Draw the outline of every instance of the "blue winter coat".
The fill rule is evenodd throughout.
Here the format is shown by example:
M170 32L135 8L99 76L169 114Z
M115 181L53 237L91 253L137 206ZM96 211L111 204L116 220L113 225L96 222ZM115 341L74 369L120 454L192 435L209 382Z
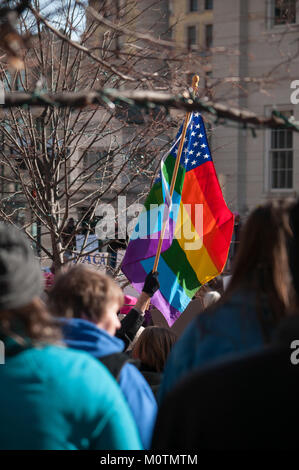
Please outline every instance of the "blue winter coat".
M136 367L132 364L126 363L121 370L119 380L119 384L134 417L139 431L142 443L145 449L150 447L152 434L157 412L157 404L154 396L148 384ZM92 323L88 321L80 319L64 319L62 328L65 342L68 347L85 351L91 354L93 357L98 358L115 353L121 353L124 349L124 344L122 340L112 336Z
M201 367L221 361L239 355L261 349L264 345L264 341L261 326L256 309L256 300L254 294L242 290L237 292L225 303L198 315L188 326L173 348L166 365L162 383L159 392L159 403L163 400L166 394L183 378L190 372ZM264 309L263 316L269 315L269 311Z

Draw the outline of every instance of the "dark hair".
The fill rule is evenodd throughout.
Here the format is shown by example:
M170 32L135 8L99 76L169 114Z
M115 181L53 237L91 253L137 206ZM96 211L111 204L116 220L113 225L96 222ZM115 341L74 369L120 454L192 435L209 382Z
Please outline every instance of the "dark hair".
M90 320L97 323L105 313L110 302L115 301L119 303L120 308L123 304L123 293L120 287L109 277L104 274L87 267L79 263L68 271L57 276L53 286L49 293L49 299L48 301L51 312L55 315L68 318L80 318L85 317Z
M273 327L279 320L290 312L292 295L291 278L288 262L287 241L291 234L288 218L289 214L289 205L283 201L275 201L256 208L250 215L242 230L239 248L234 261L231 281L222 298L223 303L238 289L243 288L253 291L256 295L257 309L265 339L268 339L268 330L263 313L265 307L271 315L270 323Z
M38 343L54 343L61 339L60 329L48 311L43 301L36 296L28 305L14 309L4 310L0 311L0 335L2 338L9 337L13 338L18 344L23 345L29 341L33 344Z
M177 335L169 329L161 327L151 326L144 329L137 341L133 349L132 354L133 358L141 360L142 363L158 372L163 372L165 364L172 347L177 339Z

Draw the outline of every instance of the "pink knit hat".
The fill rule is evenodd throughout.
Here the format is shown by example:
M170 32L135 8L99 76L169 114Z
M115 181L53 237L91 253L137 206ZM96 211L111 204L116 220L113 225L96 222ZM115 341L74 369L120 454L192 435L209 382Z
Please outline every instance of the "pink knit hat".
M124 305L120 310L120 314L124 314L125 315L129 313L129 312L137 302L137 298L134 297L129 295L125 295L124 298Z

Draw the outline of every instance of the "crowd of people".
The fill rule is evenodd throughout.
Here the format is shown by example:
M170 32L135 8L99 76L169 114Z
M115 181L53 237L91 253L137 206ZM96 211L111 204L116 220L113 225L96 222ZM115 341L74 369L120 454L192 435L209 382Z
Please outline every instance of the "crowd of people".
M0 223L0 339L5 347L5 364L0 365L0 449L66 449L133 450L244 449L295 448L297 444L296 422L299 369L291 361L293 339L299 341L299 202L271 202L257 208L252 212L243 226L229 285L225 290L218 279L202 288L203 311L196 315L179 338L171 329L153 326L145 314L150 299L159 288L159 273L148 273L141 295L133 302L109 276L80 264L60 273L52 273L45 285L40 267L27 240L20 230Z

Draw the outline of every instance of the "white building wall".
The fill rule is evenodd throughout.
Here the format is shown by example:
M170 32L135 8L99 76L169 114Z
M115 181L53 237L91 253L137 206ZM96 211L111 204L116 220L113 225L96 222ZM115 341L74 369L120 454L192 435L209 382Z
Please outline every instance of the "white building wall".
M257 84L248 86L244 93L241 88L228 84L217 87L216 99L223 101L232 106L247 108L259 115L263 115L273 107L293 110L295 119L299 121L299 105L292 105L290 101L290 84L292 80L299 79L299 50L298 46L299 28L299 11L297 11L297 25L269 26L269 0L225 0L214 0L214 46L224 46L236 51L236 55L215 55L213 61L213 79L224 79L230 76L249 77L257 79L264 77L272 71L269 76L270 82L261 86ZM214 152L214 158L217 171L226 181L226 199L232 209L244 213L268 199L274 197L284 197L299 194L299 133L293 133L293 190L270 190L267 144L270 130L257 130L255 139L250 130L234 129L224 126L216 126L213 147L218 148Z

